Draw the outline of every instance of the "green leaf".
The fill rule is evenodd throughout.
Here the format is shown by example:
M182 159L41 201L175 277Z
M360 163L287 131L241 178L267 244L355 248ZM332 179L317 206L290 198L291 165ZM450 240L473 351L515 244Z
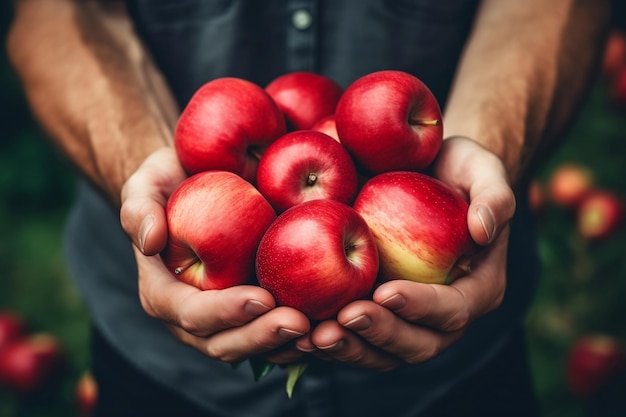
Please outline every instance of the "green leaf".
M294 388L296 384L299 379L304 373L307 367L308 367L308 363L300 362L302 363L297 363L291 364L287 367L287 371L288 377L287 375L286 390L287 394L290 399L292 398Z
M259 381L264 377L268 375L273 368L274 364L269 362L262 358L258 357L253 357L248 360L252 369L255 381Z

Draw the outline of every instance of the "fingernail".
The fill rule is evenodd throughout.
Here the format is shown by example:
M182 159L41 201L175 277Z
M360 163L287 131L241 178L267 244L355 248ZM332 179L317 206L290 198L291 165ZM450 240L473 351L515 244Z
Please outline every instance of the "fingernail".
M317 350L315 348L311 348L298 345L299 344L296 344L296 348L300 351L306 353L311 353L315 351Z
M341 349L344 345L345 344L343 340L340 340L336 342L329 345L323 346L318 346L318 349L323 350L337 350Z
M494 217L492 212L487 206L481 206L477 208L476 212L487 239L488 242L491 242L495 234L495 230L496 226Z
M253 317L257 317L269 311L272 308L259 301L255 300L250 300L245 303L244 309L246 313Z
M347 322L344 326L352 330L358 331L362 331L368 329L372 323L371 320L368 316L364 315L360 315Z
M151 230L154 225L154 215L147 215L142 221L140 225L138 236L139 243L139 247L142 252L144 252L144 248L147 237Z
M379 304L391 310L394 310L399 309L405 306L407 302L407 301L402 295L398 294L395 294L390 297L386 299L382 302Z
M304 333L299 332L289 329L283 328L279 328L278 332L281 336L287 339L291 339L299 337L304 335Z

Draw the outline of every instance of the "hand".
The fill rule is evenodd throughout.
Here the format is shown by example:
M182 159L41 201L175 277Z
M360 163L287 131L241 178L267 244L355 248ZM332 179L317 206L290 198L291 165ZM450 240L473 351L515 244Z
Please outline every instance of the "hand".
M299 339L296 343L299 349L330 359L379 370L393 369L403 363L419 363L432 358L447 348L461 337L470 322L500 306L506 286L506 260L509 232L508 223L515 210L515 200L504 167L498 158L473 140L458 137L446 140L434 167L434 175L450 185L469 199L468 227L473 238L479 245L486 245L473 260L471 273L458 279L450 285L423 284L405 280L396 280L383 283L375 290L371 301L362 300L351 303L340 311L336 321L326 321L318 325L311 334Z
M167 229L165 209L167 198L187 176L179 163L173 148L162 148L149 156L125 184L121 196L122 205L120 215L122 226L133 242L138 271L140 301L147 314L164 322L175 337L212 358L230 362L238 362L253 356L270 352L273 361L279 363L290 362L300 357L303 353L293 348L289 349L289 342L309 331L309 320L301 313L288 307L277 307L270 293L258 286L244 285L221 290L204 291L179 281L166 269L158 255L167 242Z

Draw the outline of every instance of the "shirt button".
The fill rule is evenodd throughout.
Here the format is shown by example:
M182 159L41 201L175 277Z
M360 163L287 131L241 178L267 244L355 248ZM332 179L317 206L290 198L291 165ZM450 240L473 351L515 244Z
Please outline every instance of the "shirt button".
M295 11L292 15L292 23L295 28L299 30L306 30L311 26L312 22L312 16L310 12L304 9L300 9Z

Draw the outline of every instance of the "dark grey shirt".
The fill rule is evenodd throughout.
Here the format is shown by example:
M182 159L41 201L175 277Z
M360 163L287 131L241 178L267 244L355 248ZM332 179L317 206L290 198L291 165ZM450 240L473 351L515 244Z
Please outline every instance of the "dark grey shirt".
M234 370L230 365L214 361L176 341L160 322L148 317L141 308L138 297L136 270L130 242L120 227L118 213L89 186L83 183L67 226L66 245L71 273L92 313L96 326L125 357L151 376L203 407L213 416L261 417L266 416L414 416L489 360L522 322L533 291L538 267L530 216L522 200L512 225L507 292L502 307L472 324L464 338L438 357L428 362L383 373L328 363L313 363L298 383L293 400L285 395L285 371L276 368L260 382L255 382L247 365ZM361 75L380 69L398 69L414 73L431 88L443 107L459 56L469 32L476 6L475 0L274 0L128 0L139 33L165 75L182 107L200 85L218 76L238 76L264 85L282 73L299 70L310 70L325 74L345 86Z

